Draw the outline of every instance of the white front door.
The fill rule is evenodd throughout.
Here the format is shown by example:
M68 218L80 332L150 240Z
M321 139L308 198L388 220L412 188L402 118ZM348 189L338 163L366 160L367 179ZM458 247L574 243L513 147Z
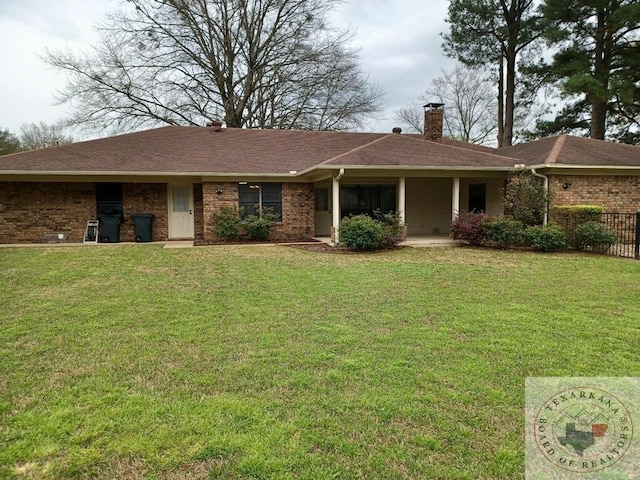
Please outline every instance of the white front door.
M315 190L315 236L331 236L332 216L329 204L329 188L325 187L317 187Z
M190 184L182 185L168 185L168 204L169 211L168 220L169 239L190 239L194 238L193 201L193 186Z

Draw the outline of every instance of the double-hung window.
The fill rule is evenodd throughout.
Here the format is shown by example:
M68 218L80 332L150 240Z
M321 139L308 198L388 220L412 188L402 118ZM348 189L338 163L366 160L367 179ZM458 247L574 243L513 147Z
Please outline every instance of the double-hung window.
M239 196L239 206L241 207L243 216L252 215L260 216L262 212L266 210L276 215L279 221L282 221L282 184L274 182L265 183L259 182L240 182L238 186Z

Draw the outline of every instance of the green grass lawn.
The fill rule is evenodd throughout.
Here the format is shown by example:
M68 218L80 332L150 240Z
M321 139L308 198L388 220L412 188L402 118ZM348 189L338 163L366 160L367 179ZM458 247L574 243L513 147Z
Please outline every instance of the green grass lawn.
M0 248L0 478L255 479L515 479L524 477L524 379L528 376L640 376L640 262L606 257L565 254L552 255L459 248L404 249L375 254L332 255L285 247L208 247L168 250L156 245L57 248Z

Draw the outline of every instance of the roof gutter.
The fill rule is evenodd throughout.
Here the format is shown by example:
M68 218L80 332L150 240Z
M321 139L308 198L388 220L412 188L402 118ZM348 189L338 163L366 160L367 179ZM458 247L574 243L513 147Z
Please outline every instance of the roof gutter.
M544 180L545 203L545 207L543 219L543 225L546 226L548 222L548 212L549 204L548 199L549 181L548 177L542 174L536 172L535 167L530 169L534 176L541 178Z
M595 165L573 164L551 163L544 163L542 164L529 165L528 168L543 169L562 169L585 170L640 170L640 165Z
M334 170L338 168L342 169L347 168L351 170L409 170L423 170L427 171L432 170L463 171L467 170L472 171L513 171L515 167L507 166L461 166L441 165L437 166L405 165L330 165L320 165L308 170Z
M333 178L332 187L332 216L333 238L332 240L334 244L339 243L339 235L340 213L340 185L339 181L344 175L345 169L341 167L337 176Z

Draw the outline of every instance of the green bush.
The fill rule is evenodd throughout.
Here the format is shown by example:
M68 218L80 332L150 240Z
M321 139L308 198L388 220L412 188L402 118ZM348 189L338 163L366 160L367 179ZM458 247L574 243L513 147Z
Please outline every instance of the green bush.
M211 220L212 230L217 237L229 240L237 240L239 237L241 232L242 222L239 209L235 207L224 206L212 213Z
M588 221L578 226L575 231L577 248L581 250L589 250L598 253L606 253L617 241L617 236L616 232L600 222L594 221Z
M602 219L603 207L595 205L558 205L553 208L551 212L551 217L554 223L558 224L564 229L567 234L569 247L576 249L579 248L578 242L576 236L576 228L587 221L599 222Z
M530 227L525 230L525 237L528 243L536 250L546 252L561 250L567 248L567 236L563 229L557 225L551 224L546 226L534 226Z
M396 245L405 239L405 228L397 212L391 212L383 213L379 210L375 210L372 217L382 225L385 236L385 243L389 246Z
M526 226L542 225L549 200L549 195L541 178L534 175L532 171L528 170L522 170L510 174L507 179L504 194L504 201L503 203L505 215L521 222Z
M485 230L482 222L488 217L484 214L480 213L472 213L461 211L452 223L451 222L449 233L451 238L455 240L460 240L472 245L482 245L487 239Z
M254 215L248 215L241 221L242 229L248 236L252 240L267 240L271 230L277 219L277 215L265 208L262 212L260 216Z
M216 236L225 240L236 241L241 239L260 240L266 240L270 233L272 227L277 220L277 216L268 209L263 209L261 216L253 215L249 215L242 218L243 209L241 208L226 206L219 209L211 214L211 228Z
M487 218L481 222L486 232L487 240L493 243L500 248L505 248L522 245L524 238L523 234L524 228L524 224L520 221L505 217L498 218Z
M552 216L562 225L560 220L571 221L576 224L580 224L589 221L598 221L602 218L603 209L601 206L593 205L559 205L552 208Z
M358 251L366 251L379 249L384 246L386 237L384 228L382 223L366 215L362 214L342 219L339 229L339 235L340 241L346 245L348 249Z

